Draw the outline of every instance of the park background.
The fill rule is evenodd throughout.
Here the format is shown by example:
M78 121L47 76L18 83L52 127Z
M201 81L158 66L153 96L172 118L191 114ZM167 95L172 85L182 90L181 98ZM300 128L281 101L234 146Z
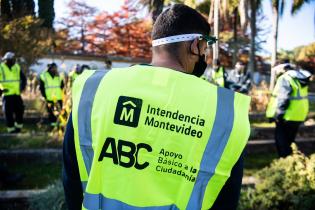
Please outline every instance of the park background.
M58 65L59 71L66 76L76 64L88 64L94 69L106 70L105 61L112 61L112 67L125 67L138 63L149 63L151 56L151 40L150 35L154 21L159 13L173 3L184 3L195 8L209 20L213 31L219 32L219 47L212 52L216 52L227 70L233 69L238 60L248 63L248 69L252 74L253 87L250 93L252 100L250 113L251 129L251 136L245 152L245 166L240 209L315 209L315 156L311 155L315 150L315 125L314 80L310 87L310 112L307 120L301 128L297 138L297 146L294 155L278 161L273 140L274 125L265 119L264 113L268 100L272 66L282 59L287 59L303 68L314 72L315 64L315 0L219 0L219 15L215 16L215 0L196 1L192 0L94 0L87 1L79 0L1 0L0 27L0 57L7 51L15 52L24 71L28 78L28 86L22 97L26 106L25 125L22 133L17 135L5 134L4 114L0 111L0 159L11 171L25 175L23 181L11 186L0 185L0 209L48 209L65 209L62 187L60 182L61 172L61 150L64 127L71 108L70 87L64 90L64 108L58 111L60 127L52 130L46 125L47 115L37 87L37 77L40 72L45 70L49 63L54 62ZM208 61L211 68L212 57ZM219 23L217 28L214 28L215 23Z

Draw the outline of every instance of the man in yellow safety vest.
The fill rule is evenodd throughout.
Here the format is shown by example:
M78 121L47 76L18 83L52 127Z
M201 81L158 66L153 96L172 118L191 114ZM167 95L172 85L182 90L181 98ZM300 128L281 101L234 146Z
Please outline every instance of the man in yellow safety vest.
M294 141L299 127L301 123L305 121L309 110L308 93L308 86L309 80L311 76L310 72L303 70L296 70L291 64L287 63L281 67L286 71L278 77L276 84L267 107L266 115L271 121L275 121L276 125L275 134L275 138L277 150L280 157L286 157L292 153L291 145Z
M64 161L63 180L66 199L69 209L149 209L236 209L241 182L241 176L235 179L235 173L232 169L238 161L247 142L250 131L248 116L250 97L211 84L199 78L206 69L206 53L216 39L209 36L210 26L205 18L195 10L182 4L175 4L163 12L156 21L152 33L153 58L151 64L134 66L106 71L85 71L76 80L73 86L73 107L64 138ZM231 186L227 191L221 190L227 185ZM234 185L229 182L230 173L233 180Z
M62 93L64 86L64 82L62 78L60 76L58 72L57 65L54 63L48 65L48 69L44 71L40 74L40 91L46 102L46 107L48 114L49 121L51 126L56 126L57 121L57 117L55 113L55 111L61 110L62 108L62 97L63 93Z
M24 108L23 101L21 95L21 91L25 90L26 84L26 78L23 72L20 67L16 62L15 54L11 52L7 52L3 57L3 61L0 65L0 96L3 95L3 108L6 120L7 130L10 133L16 133L20 132L23 126L23 118Z
M219 59L216 59L214 63L213 70L212 68L211 75L211 80L210 80L212 83L217 85L221 87L227 87L226 81L227 77L224 66L222 66Z
M85 70L89 70L90 68L89 66L84 64L85 65L80 66L78 63L74 68L69 74L70 84L70 86L71 88L76 78Z

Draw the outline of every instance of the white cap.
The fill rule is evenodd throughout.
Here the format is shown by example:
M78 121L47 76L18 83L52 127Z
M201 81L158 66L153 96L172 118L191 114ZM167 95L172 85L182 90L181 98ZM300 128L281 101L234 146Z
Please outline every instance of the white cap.
M306 78L308 78L312 76L312 75L309 71L301 69L299 72L301 73L299 74L301 74Z
M299 79L305 79L311 77L312 75L309 71L303 70L298 70L300 71L294 70L289 70L288 73L291 77Z
M4 55L3 60L13 59L15 56L16 55L12 52L8 52Z

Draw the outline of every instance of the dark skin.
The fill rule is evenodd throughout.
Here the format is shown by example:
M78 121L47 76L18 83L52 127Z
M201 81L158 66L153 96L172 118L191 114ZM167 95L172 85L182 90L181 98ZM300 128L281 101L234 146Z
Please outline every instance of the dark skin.
M56 76L58 76L58 71L57 66L52 66L52 67L48 69L48 71L51 75Z
M12 58L14 59L7 59L5 62L5 63L11 70L12 66L14 66L16 62L16 59Z
M162 47L155 47L153 50L153 56L151 64L154 66L156 66L168 68L183 72L185 73L192 74L194 67L196 63L200 59L198 55L202 55L206 54L207 46L206 42L202 40L198 40L198 38L197 38L191 42L183 42L180 46L179 53L180 51L178 59L176 56L175 56L171 54L161 46Z

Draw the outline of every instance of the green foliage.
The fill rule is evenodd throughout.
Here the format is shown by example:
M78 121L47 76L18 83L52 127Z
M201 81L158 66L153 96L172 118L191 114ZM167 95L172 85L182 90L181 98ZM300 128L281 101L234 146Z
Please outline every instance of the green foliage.
M203 14L208 16L209 15L210 7L210 1L206 0L203 1L196 6L196 10Z
M21 181L11 185L6 186L1 190L13 190L20 189L18 190L31 189L43 189L45 188L56 180L60 179L61 175L61 167L60 157L56 154L52 155L39 157L39 155L37 160L30 158L17 157L15 160L2 160L1 164L9 169L13 173L22 174L24 178Z
M62 185L60 181L56 181L53 185L49 186L46 192L39 194L35 195L29 199L30 207L30 209L35 210L47 210L48 208L51 210L64 210L68 209L66 207L63 189Z
M313 2L314 4L314 0L293 0L292 6L291 9L291 14L296 15L299 10L301 9L304 4Z
M312 43L306 46L303 46L295 48L293 51L295 55L295 57L297 61L306 60L310 59L315 58L315 42L313 43Z
M257 177L259 181L254 188L248 188L243 190L239 209L242 210L252 210L250 209L261 210L267 209L274 210L302 210L315 209L315 154L307 157L299 151L297 149L295 145L293 145L293 155L286 158L282 158L274 161L271 165L258 172Z
M43 20L43 22L42 26L48 28L52 29L53 28L53 24L55 16L54 7L54 0L38 0L38 14L39 18Z
M277 54L278 60L282 60L280 61L287 59L288 59L293 62L295 60L295 56L293 51L281 49L280 50Z
M26 68L35 63L38 58L49 51L51 43L50 35L44 32L41 28L42 21L32 16L26 16L24 17L15 19L9 22L0 22L0 43L1 41L0 49L0 53L3 54L7 51L13 51L18 57L22 57Z
M301 66L304 69L312 70L315 66L315 42L312 43L306 46L301 46L297 47L292 50L280 50L280 52L278 52L278 58L279 60L288 59L292 62L297 64Z

